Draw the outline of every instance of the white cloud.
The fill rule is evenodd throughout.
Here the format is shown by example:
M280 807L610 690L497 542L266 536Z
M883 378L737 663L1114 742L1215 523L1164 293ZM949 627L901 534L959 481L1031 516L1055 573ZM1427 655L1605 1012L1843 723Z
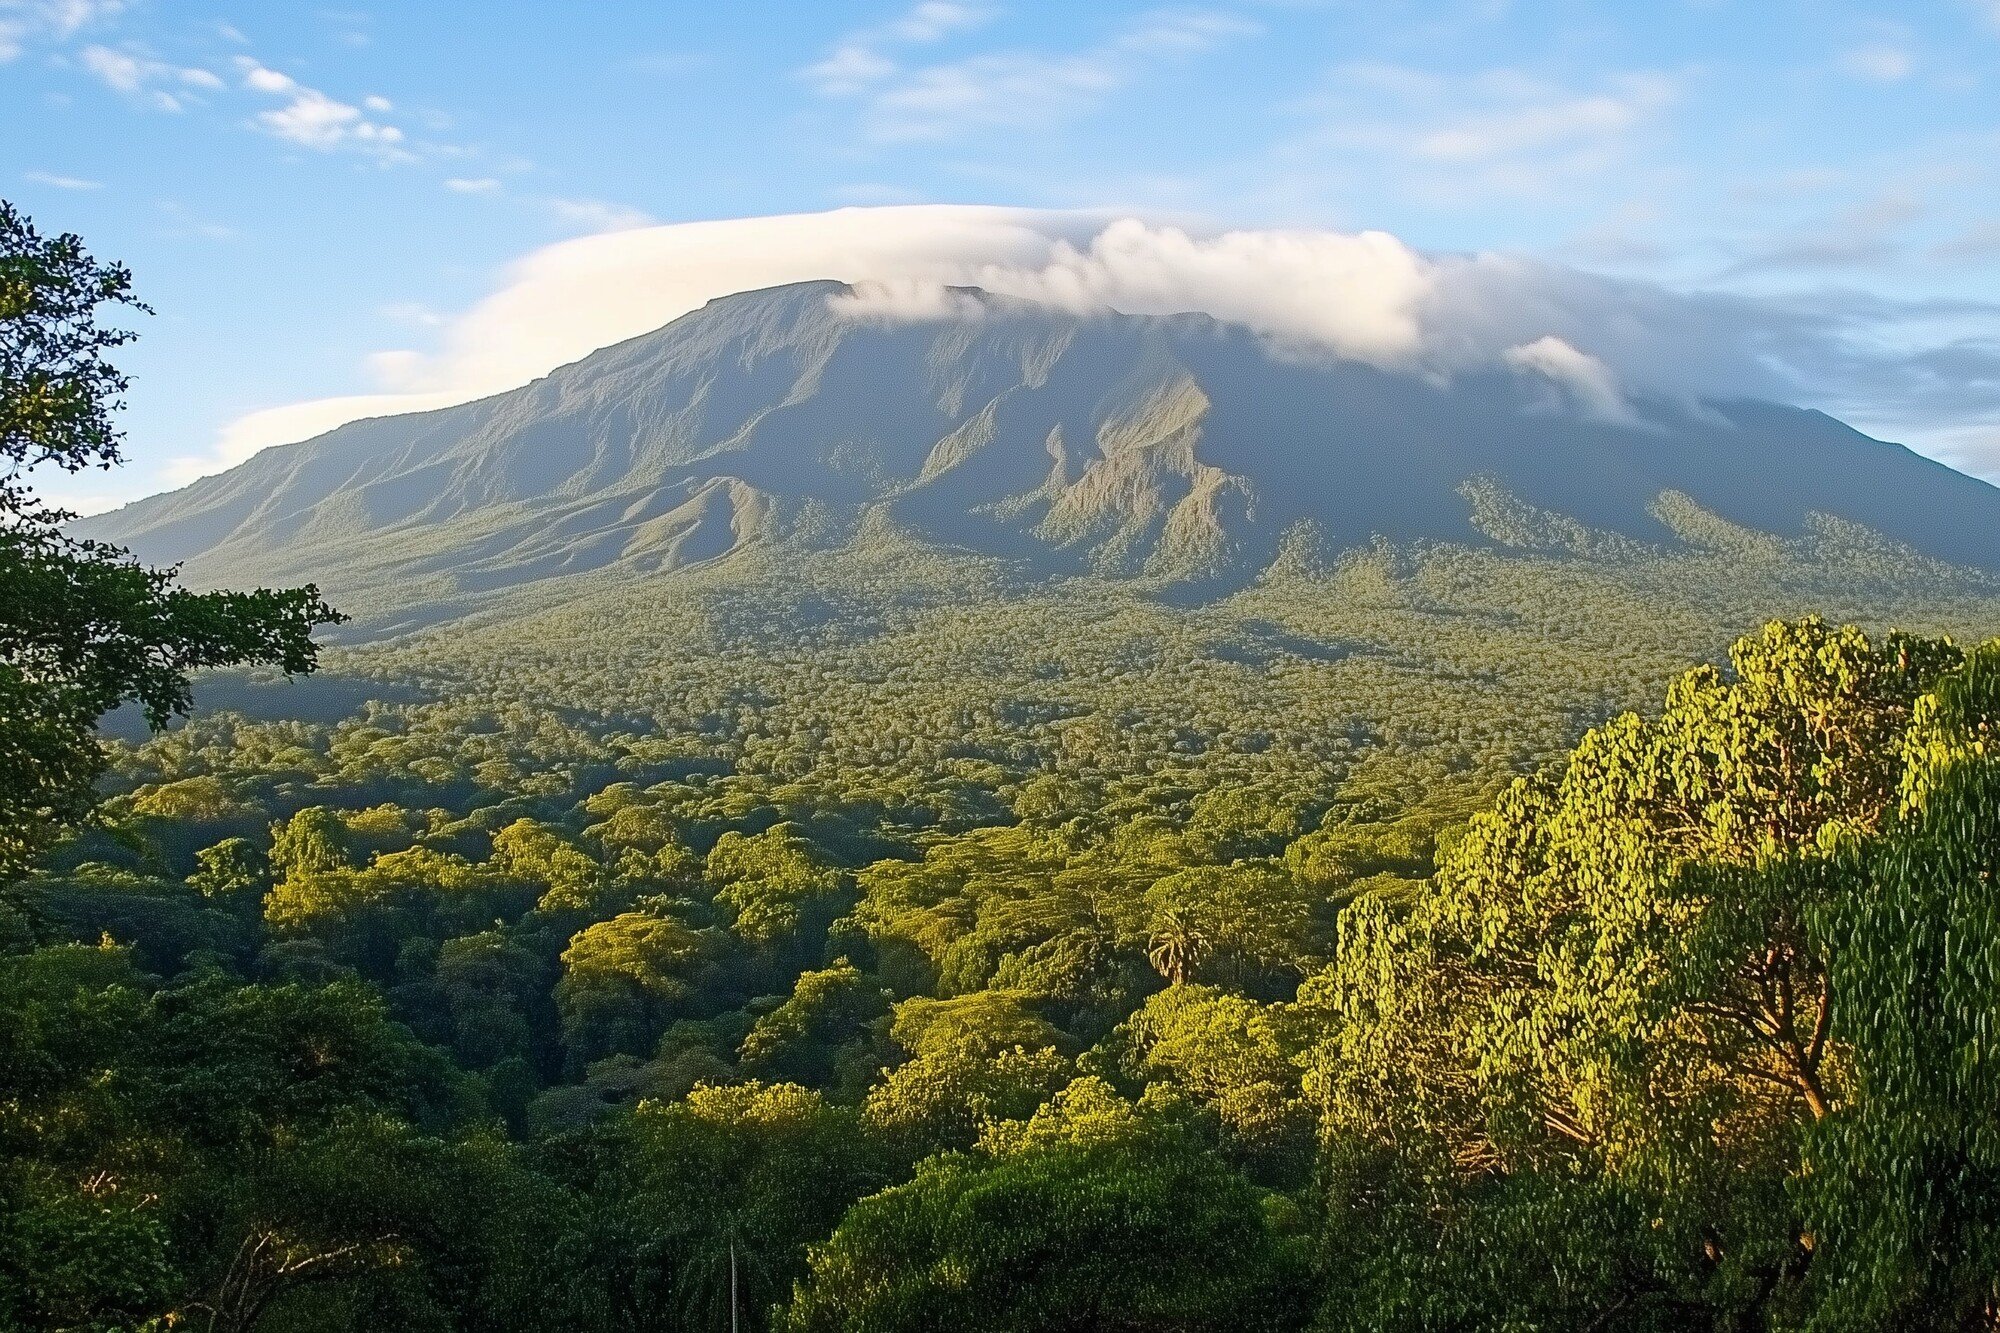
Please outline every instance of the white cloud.
M1058 239L1045 262L1029 268L981 264L964 275L970 285L1080 312L1109 308L1134 313L1167 315L1192 310L1251 327L1279 341L1379 364L1402 363L1417 355L1423 339L1421 306L1434 278L1428 260L1385 232L1348 234L1320 231L1231 231L1207 238L1129 218L1107 224L1082 247Z
M206 69L176 66L141 55L92 43L77 56L86 71L113 90L160 111L177 112L184 108L188 88L213 91L224 87L222 80ZM177 85L181 91L169 92L162 84Z
M263 66L250 57L241 57L238 62L242 69L245 86L256 91L273 94L285 94L298 86L290 76Z
M70 37L85 27L102 22L120 13L125 7L124 0L48 0L39 7L46 16L53 33L60 38Z
M0 0L0 64L18 58L29 42L42 40L65 42L84 29L107 21L123 10L125 0Z
M911 322L974 321L983 318L986 307L975 293L938 282L907 278L893 278L858 282L851 289L828 298L830 307L845 317L862 322L907 323Z
M2000 260L2000 217L1973 224L1955 236L1932 248L1933 257L1950 262L1979 262Z
M98 181L67 175L36 170L24 173L24 178L29 181L60 189L74 191L88 191L102 188L102 183Z
M884 141L944 140L978 130L1055 124L1138 80L1153 66L1195 56L1262 29L1240 16L1214 11L1174 10L1143 14L1095 46L1072 52L1013 50L987 52L905 71L884 53L881 34L859 34L842 41L827 58L803 72L825 96L858 99L869 135ZM950 27L923 28L941 37Z
M370 153L386 161L411 161L416 156L403 147L406 135L399 127L371 117L392 109L386 99L371 97L364 100L368 113L360 106L344 102L246 56L237 58L244 86L253 91L286 99L282 106L257 113L254 122L264 132L282 140L322 151L349 149Z
M127 93L137 92L145 82L144 67L136 57L99 45L84 48L80 58L85 68L102 82L116 91Z
M1658 72L1629 72L1609 77L1593 88L1567 88L1517 70L1501 68L1453 78L1400 65L1350 64L1335 69L1323 92L1300 107L1316 125L1284 150L1299 170L1313 170L1329 163L1352 170L1357 160L1382 159L1378 171L1397 171L1423 192L1462 202L1467 196L1490 193L1543 194L1574 177L1601 172L1628 154L1637 136L1680 97L1682 78Z
M366 121L358 107L338 101L317 90L305 88L284 107L259 113L258 122L277 137L315 148L336 147L352 138L373 139L394 143L402 137L400 130Z
M512 266L496 293L444 324L435 350L381 353L370 366L381 392L284 406L233 422L210 457L182 461L182 478L229 465L270 444L301 439L355 418L447 406L516 386L600 348L656 328L720 295L803 280L834 279L857 285L835 308L854 318L933 319L966 317L969 305L945 286L972 286L1082 312L1108 308L1155 315L1194 310L1249 327L1299 356L1333 356L1435 377L1500 366L1550 378L1587 414L1623 417L1634 400L1753 396L1799 401L1841 412L1869 404L1873 422L1908 437L1948 420L1956 430L2000 423L2000 352L1975 339L1923 350L1923 320L2000 326L2000 305L1907 306L1838 294L1785 300L1674 291L1503 254L1425 255L1386 233L1250 230L1203 232L1106 215L966 206L913 205L638 228L578 238L538 250Z
M854 31L842 37L825 57L799 72L824 96L854 95L898 72L898 64L887 52L893 48L930 45L987 22L995 13L990 7L951 0L924 0L898 18L882 26Z
M961 3L950 0L923 0L885 30L895 40L915 44L925 44L937 42L957 32L977 27L993 17L995 10L989 5Z
M1482 161L1577 141L1619 136L1672 99L1672 84L1662 78L1638 78L1618 92L1552 100L1487 113L1420 133L1412 146L1420 157L1443 162Z
M1840 70L1856 78L1877 83L1895 83L1906 79L1914 70L1914 61L1909 52L1897 46L1884 43L1876 43L1852 49L1842 54L1839 61Z
M78 61L100 84L161 112L177 112L186 106L189 88L215 93L223 82L207 70L171 64L132 52L93 44L78 53ZM167 86L179 89L169 93Z
M447 322L444 316L420 302L395 302L380 308L380 313L385 317L399 322L427 328L441 327Z
M802 73L823 95L836 96L856 93L896 72L897 64L868 45L851 43L838 46L825 58L806 68Z
M498 179L490 177L452 177L442 183L447 190L463 194L490 194L498 192L501 188L501 183Z
M1561 385L1572 393L1588 415L1607 420L1629 422L1635 419L1632 409L1608 367L1601 361L1553 335L1546 335L1536 340L1506 349L1502 354L1503 361L1514 368L1539 374Z

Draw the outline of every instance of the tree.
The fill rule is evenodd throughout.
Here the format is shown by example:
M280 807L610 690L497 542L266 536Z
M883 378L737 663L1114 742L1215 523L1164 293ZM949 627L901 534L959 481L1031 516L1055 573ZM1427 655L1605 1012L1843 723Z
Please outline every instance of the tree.
M872 1053L872 1047L862 1045L873 1023L889 1011L888 996L844 956L825 969L803 972L785 1001L757 1019L738 1050L745 1069L819 1087L832 1083L841 1072L862 1083L876 1070L842 1063L843 1048L856 1054Z
M273 868L282 879L301 878L351 868L347 826L336 812L324 806L311 806L299 810L287 821L273 826L269 858Z
M1232 1145L1280 1169L1308 1159L1314 1121L1302 1100L1283 1008L1263 1006L1248 998L1209 987L1177 985L1153 995L1118 1028L1113 1045L1122 1049L1124 1071L1142 1081L1178 1088L1212 1109Z
M1257 1191L1213 1157L1178 1135L1138 1137L1122 1133L1064 1140L1036 1138L997 1160L954 1153L925 1162L914 1179L856 1203L827 1242L811 1249L810 1274L798 1288L783 1325L797 1333L863 1328L880 1333L956 1328L1032 1333L1048 1330L1276 1330L1302 1326L1302 1276L1290 1244L1270 1228Z
M269 861L247 838L231 837L196 852L198 870L188 877L188 883L206 898L214 900L230 900L245 897L261 888L269 878Z
M911 1058L895 1067L869 1092L863 1110L869 1123L920 1156L927 1152L971 1146L983 1128L998 1120L1026 1118L1069 1080L1071 1064L1056 1048L1063 1038L1046 1020L1024 1008L1019 997L994 990L941 1000L915 996L896 1005L890 1036Z
M821 929L834 914L844 877L819 859L813 844L788 825L779 825L753 837L734 831L722 835L708 855L704 874L717 887L716 901L730 910L734 931L753 944L771 945L794 934L814 916Z
M1171 984L1184 984L1211 970L1241 984L1269 973L1303 971L1313 950L1310 939L1311 905L1305 892L1294 878L1272 864L1240 863L1228 866L1201 866L1180 870L1157 881L1145 893L1149 960Z
M879 1151L864 1138L853 1110L827 1104L819 1094L796 1085L751 1083L728 1087L698 1086L681 1103L643 1103L629 1125L629 1148L616 1163L625 1206L649 1236L648 1246L671 1260L680 1325L691 1330L728 1327L732 1255L743 1327L764 1328L763 1312L780 1300L803 1274L806 1244L828 1235L853 1201L884 1183Z
M531 1035L529 1018L545 970L534 954L495 929L446 941L439 948L434 977L449 1014L453 1047L465 1063L482 1069L510 1056L526 1056Z
M1405 919L1387 902L1362 898L1343 916L1341 961L1308 985L1303 997L1335 1018L1311 1079L1336 1125L1386 1139L1419 1130L1463 1166L1482 1169L1558 1159L1671 1175L1698 1163L1787 1157L1786 1141L1806 1122L1824 1117L1841 1095L1828 1048L1833 937L1808 930L1816 899L1798 893L1847 839L1876 833L1894 811L1902 739L1918 699L1961 654L1947 642L1893 634L1874 644L1859 631L1814 620L1771 625L1732 648L1733 678L1706 666L1677 679L1658 720L1625 715L1586 735L1560 774L1516 782L1443 861L1433 886Z
M509 876L537 885L541 889L540 908L546 912L569 914L596 912L610 905L615 895L601 865L559 831L522 818L495 833L492 842L492 862Z
M594 1060L619 1051L634 1055L649 1052L673 1011L696 995L695 975L715 955L717 942L711 932L694 928L668 913L636 910L593 925L575 935L562 955L563 975L554 992L571 1064L578 1072Z
M1901 816L1887 838L1855 846L1822 872L1820 930L1841 945L1831 952L1836 1038L1851 1054L1850 1095L1809 1138L1802 1189L1815 1239L1819 1329L1992 1329L2000 1318L2000 1038L1993 1021L2000 1008L2000 640L1986 644L1922 703L1902 753Z
M340 619L311 588L197 594L175 585L172 571L146 568L112 546L68 537L61 526L71 515L43 504L29 487L36 469L83 470L118 463L121 437L113 419L128 381L105 357L134 335L98 322L105 308L146 309L131 296L128 270L93 260L75 235L45 238L10 204L0 201L0 882L15 877L61 828L86 818L97 802L93 786L105 763L93 732L99 717L122 702L134 699L155 728L190 706L189 672L229 664L276 664L289 674L310 671L316 660L311 630Z
M1477 1327L1497 1299L1527 1322L1676 1326L1780 1317L1799 1307L1809 1271L1828 1327L1954 1327L1991 1318L1998 1233L1985 1222L1998 1141L1984 1032L1994 1008L1991 896L1996 790L1980 749L1991 744L1990 683L1947 642L1891 634L1880 641L1810 620L1769 626L1732 649L1730 675L1703 667L1676 680L1659 719L1623 716L1585 736L1560 774L1518 782L1470 826L1408 915L1365 897L1343 915L1340 960L1301 990L1301 1008L1325 1023L1305 1084L1320 1099L1331 1158L1395 1160L1398 1187L1373 1187L1373 1290L1390 1306L1420 1310L1410 1327ZM1507 1247L1547 1252L1554 1283L1526 1284ZM1426 1292L1471 1292L1450 1315Z

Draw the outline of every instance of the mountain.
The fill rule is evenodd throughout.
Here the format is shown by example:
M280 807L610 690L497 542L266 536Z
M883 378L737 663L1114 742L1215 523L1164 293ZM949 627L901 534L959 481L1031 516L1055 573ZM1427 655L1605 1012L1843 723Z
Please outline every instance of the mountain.
M439 620L550 579L637 580L750 552L837 551L889 537L1000 560L1030 575L1085 573L1210 593L1246 586L1284 553L1307 546L1321 559L1378 539L1589 553L1702 547L1763 534L1784 542L1839 532L1955 565L2000 571L2000 490L1811 411L1756 401L1686 403L1641 398L1615 420L1588 415L1547 378L1503 368L1439 380L1302 354L1204 316L1080 315L961 289L951 320L890 322L842 312L843 285L822 281L738 294L493 398L437 411L356 422L75 527L213 586L312 580L380 626Z

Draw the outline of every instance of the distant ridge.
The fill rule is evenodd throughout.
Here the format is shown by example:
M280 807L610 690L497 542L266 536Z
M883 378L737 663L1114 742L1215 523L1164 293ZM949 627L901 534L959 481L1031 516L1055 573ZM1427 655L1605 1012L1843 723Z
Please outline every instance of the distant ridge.
M2000 490L1812 411L1763 402L1635 402L1630 419L1598 420L1571 408L1543 378L1498 368L1443 383L1348 362L1303 360L1207 316L1078 315L967 290L963 317L926 323L857 319L834 309L843 285L818 281L730 296L515 390L460 407L353 423L299 444L270 449L223 474L76 524L78 534L122 544L150 562L181 562L190 581L224 586L310 579L366 608L438 615L542 581L575 576L646 579L755 549L842 549L885 534L1014 562L1031 575L1086 573L1221 590L1243 585L1308 538L1328 556L1376 539L1541 547L1577 555L1849 532L1953 564L2000 571Z

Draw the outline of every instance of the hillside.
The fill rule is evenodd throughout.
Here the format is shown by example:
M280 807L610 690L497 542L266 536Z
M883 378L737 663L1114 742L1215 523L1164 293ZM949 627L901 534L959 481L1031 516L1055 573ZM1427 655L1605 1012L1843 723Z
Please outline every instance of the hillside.
M1246 586L1285 550L1323 560L1371 542L1458 544L1580 554L1713 549L1740 529L1794 541L1841 531L1959 565L2000 570L2000 491L1813 412L1766 403L1638 401L1618 420L1593 417L1536 374L1496 369L1444 382L1301 354L1205 317L1080 316L969 291L952 320L890 323L841 313L839 283L808 283L732 296L511 392L443 411L358 422L78 525L80 534L120 543L151 562L184 562L190 581L220 585L314 579L374 630L442 620L531 586L567 598L578 575L593 589L751 553L841 551L892 538L937 551L1001 559L1019 577L1086 573L1208 596Z

